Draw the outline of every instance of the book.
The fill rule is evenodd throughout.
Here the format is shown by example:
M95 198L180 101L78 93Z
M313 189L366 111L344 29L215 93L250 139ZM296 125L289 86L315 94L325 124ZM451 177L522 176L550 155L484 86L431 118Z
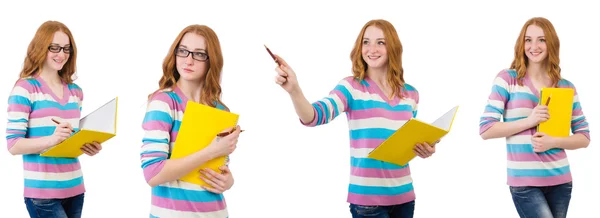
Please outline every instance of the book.
M75 158L83 154L83 152L80 148L85 144L94 142L102 143L116 136L117 126L117 119L118 97L116 97L111 100L79 120L79 130L77 131L68 138L56 145L42 152L39 156L50 157Z
M539 104L546 104L548 107L548 112L550 116L548 120L541 123L537 126L537 131L545 133L550 136L557 137L568 137L570 134L574 95L574 89L570 88L542 88L540 92L540 97Z
M171 152L170 159L182 158L206 148L216 138L219 133L228 128L234 128L237 124L240 115L191 101L188 101L185 110L177 136ZM226 157L223 156L210 160L198 167L179 179L179 180L200 185L212 187L203 181L200 176L199 170L208 168L218 173L222 173L219 167L226 165Z
M426 142L432 144L444 136L449 133L458 109L457 105L437 119L432 124L413 118L411 118L381 144L369 153L368 157L374 159L402 166L406 165L411 160L416 156L413 149L416 144Z

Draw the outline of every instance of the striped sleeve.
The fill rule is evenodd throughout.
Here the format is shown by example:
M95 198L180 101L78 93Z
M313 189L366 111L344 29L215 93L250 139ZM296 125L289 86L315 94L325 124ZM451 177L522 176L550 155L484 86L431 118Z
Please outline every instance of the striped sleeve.
M141 160L141 166L143 170L146 181L149 181L160 172L169 156L169 144L171 140L171 136L170 134L174 123L173 108L174 104L170 97L166 94L161 92L154 95L149 101L142 125L144 132L140 156Z
M509 99L509 80L510 82L512 77L509 71L503 70L498 74L494 80L491 92L489 96L483 113L480 118L480 122L479 124L480 128L479 133L482 134L490 128L497 122L499 122L501 118L505 111L505 106Z
M7 147L10 150L16 143L20 138L25 138L28 130L29 115L31 111L32 102L30 97L30 93L33 89L33 86L26 80L19 80L15 85L12 90L9 96L8 101L7 117L8 119L6 131Z
M412 110L413 118L417 118L416 117L418 113L419 95L419 93L416 88L408 84L405 84L406 88L407 97L414 99L413 112Z
M571 82L570 86L575 90L574 100L573 101L573 106L571 122L571 130L573 134L582 134L588 138L588 140L590 140L590 136L588 123L582 109L578 94L576 88Z
M312 122L308 123L301 122L303 125L312 127L315 126L326 124L335 119L338 115L347 111L353 100L353 95L352 97L351 91L353 88L351 83L353 78L349 77L342 80L337 84L335 88L331 91L328 96L316 102L312 103L313 109L315 115Z

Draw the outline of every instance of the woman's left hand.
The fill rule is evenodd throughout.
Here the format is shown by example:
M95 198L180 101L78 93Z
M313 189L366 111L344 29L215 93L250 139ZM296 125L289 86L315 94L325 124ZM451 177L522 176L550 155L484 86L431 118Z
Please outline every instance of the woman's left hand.
M204 169L200 170L201 175L201 179L212 187L203 186L203 188L211 192L219 194L224 192L224 191L228 190L233 186L234 180L231 172L227 166L223 166L219 168L223 173L220 174L216 172L211 169Z
M102 147L100 143L96 142L91 142L93 143L88 143L84 144L81 148L82 151L89 156L93 156L99 153L102 149Z
M437 141L433 143L430 145L426 142L416 144L413 150L419 157L423 158L427 158L434 154L435 152L435 145L441 140L437 140Z

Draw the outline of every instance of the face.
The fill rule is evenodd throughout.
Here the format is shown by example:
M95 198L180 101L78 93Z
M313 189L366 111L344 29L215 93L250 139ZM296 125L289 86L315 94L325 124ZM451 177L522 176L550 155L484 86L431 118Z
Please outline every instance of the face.
M525 37L524 49L525 54L528 59L529 63L542 63L545 59L547 57L547 53L546 42L543 29L538 26L534 25L527 26Z
M179 44L179 46L176 50L176 68L180 75L180 79L188 81L199 81L203 79L208 69L208 55L207 55L205 38L204 37L194 33L186 33Z
M48 48L47 57L44 63L44 69L52 70L53 71L57 71L61 70L68 60L70 55L71 49L70 41L68 35L63 32L59 31L54 34L52 42Z
M363 59L367 64L370 69L383 68L387 66L388 62L388 58L386 46L386 43L383 32L380 28L373 26L367 27L363 36L362 47L362 55Z

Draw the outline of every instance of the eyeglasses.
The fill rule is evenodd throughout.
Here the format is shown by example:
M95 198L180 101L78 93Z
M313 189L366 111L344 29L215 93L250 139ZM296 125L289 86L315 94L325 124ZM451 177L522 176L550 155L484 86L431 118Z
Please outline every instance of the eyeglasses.
M50 45L48 48L49 51L53 53L58 53L62 50L65 54L70 54L72 50L72 49L69 44L69 46L62 47L57 45Z
M209 58L207 54L203 52L192 52L182 48L177 48L176 51L176 56L184 58L187 58L191 53L194 60L202 61L206 61Z

